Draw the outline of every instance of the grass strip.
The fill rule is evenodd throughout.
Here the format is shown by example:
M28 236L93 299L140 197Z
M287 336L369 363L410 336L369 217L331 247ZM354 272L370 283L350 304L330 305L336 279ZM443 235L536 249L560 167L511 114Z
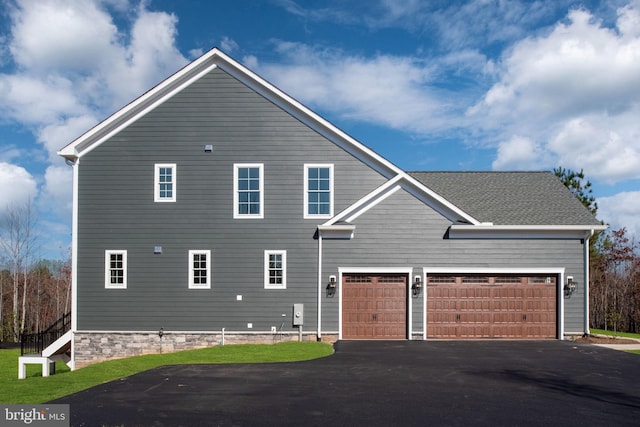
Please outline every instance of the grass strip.
M609 336L622 337L640 339L640 334L624 332L616 332L608 330L596 329L590 329L591 334L605 335Z
M203 349L163 354L146 355L123 359L109 361L89 366L72 372L64 363L58 362L56 366L56 374L46 378L41 377L41 365L27 365L27 379L17 380L19 350L0 350L0 402L7 404L38 404L87 389L100 384L129 376L147 370L166 365L185 364L218 364L290 362L309 360L327 356L333 353L333 347L328 344L313 342L286 342L270 345L255 345L251 344L219 346Z

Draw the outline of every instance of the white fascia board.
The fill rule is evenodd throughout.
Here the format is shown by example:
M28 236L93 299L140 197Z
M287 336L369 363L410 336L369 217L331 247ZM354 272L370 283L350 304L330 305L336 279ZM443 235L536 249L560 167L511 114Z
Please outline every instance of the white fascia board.
M459 274L463 275L468 274L557 274L564 275L565 271L564 267L559 268L557 267L544 268L544 267L521 268L487 267L427 267L423 267L423 274L427 276L435 274Z
M594 230L605 230L608 226L600 225L587 226L585 225L462 225L454 224L449 229L449 238L454 239L493 239L497 238L504 239L582 239L589 238L591 234Z
M338 225L320 225L317 227L319 235L324 239L329 239L327 240L336 239L349 240L353 239L356 226L351 224L342 224Z

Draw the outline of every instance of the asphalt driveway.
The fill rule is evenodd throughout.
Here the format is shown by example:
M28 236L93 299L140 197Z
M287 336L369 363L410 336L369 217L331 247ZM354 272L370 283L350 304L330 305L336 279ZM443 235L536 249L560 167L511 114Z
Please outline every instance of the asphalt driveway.
M162 367L93 388L55 401L70 404L72 426L325 426L430 426L434 425L465 426L611 426L638 425L640 421L640 356L587 344L557 341L345 341L336 344L334 356L307 362L248 365L187 365Z

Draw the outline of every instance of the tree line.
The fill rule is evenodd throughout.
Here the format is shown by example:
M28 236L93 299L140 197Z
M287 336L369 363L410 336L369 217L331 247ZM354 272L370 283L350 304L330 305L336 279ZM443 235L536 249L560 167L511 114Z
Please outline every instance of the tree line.
M590 293L589 297L590 307L590 328L629 332L640 333L640 244L628 235L628 231L624 227L620 229L609 229L603 232L596 232L590 240L590 284ZM578 172L560 167L553 170L556 175L595 217L598 207L595 199L592 194L592 184L585 177L583 171Z
M42 331L65 314L71 311L71 275L70 260L62 261L50 261L39 259L33 254L37 253L38 237L35 233L36 227L36 219L30 200L22 205L13 205L4 210L0 218L0 342L19 342L21 334Z

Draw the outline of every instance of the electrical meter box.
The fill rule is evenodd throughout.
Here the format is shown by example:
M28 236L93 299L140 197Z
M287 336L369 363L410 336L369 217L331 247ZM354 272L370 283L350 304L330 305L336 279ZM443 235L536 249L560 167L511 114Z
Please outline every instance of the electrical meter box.
M293 307L293 326L299 326L303 325L304 313L304 304L294 304Z

